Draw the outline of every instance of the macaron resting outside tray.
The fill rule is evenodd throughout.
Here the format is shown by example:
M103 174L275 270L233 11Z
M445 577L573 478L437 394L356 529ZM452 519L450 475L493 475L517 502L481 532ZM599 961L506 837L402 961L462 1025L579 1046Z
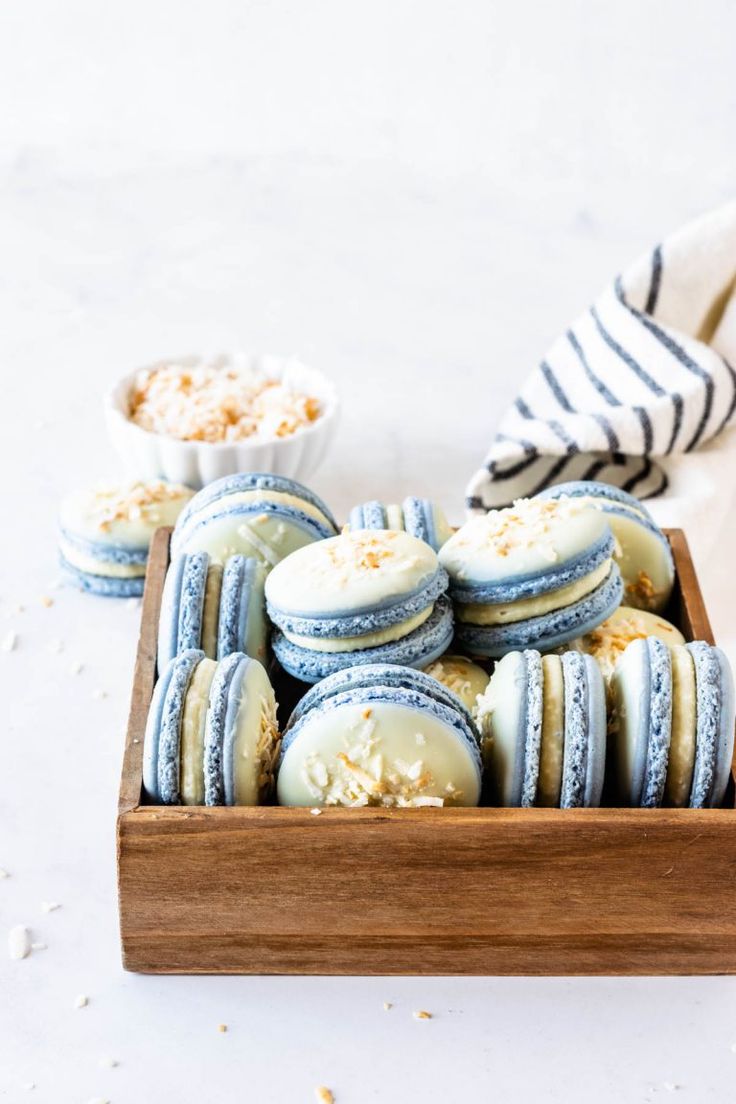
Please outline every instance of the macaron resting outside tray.
M650 807L668 806L703 808L721 805L731 769L734 741L734 684L729 664L722 650L701 641L668 648L661 640L651 637L633 641L618 661L610 684L613 707L611 734L615 781L619 796L626 805Z
M606 708L601 672L592 657L573 652L542 657L536 649L509 653L498 662L486 693L479 699L477 714L485 763L494 801L502 806L539 806L567 808L599 805L603 788L606 756Z
M126 597L142 595L150 544L154 531L160 526L172 526L194 492L187 486L157 481L104 484L68 495L61 503L59 518L59 544L61 569L65 579L82 590L103 596Z
M437 552L452 534L452 529L449 525L442 510L429 499L409 496L400 504L384 504L378 501L370 501L355 507L350 511L348 522L351 529L380 529L405 531L424 541Z
M262 805L272 793L275 765L280 746L273 689L261 664L242 653L233 653L218 664L199 650L190 648L176 656L162 672L154 690L148 716L143 748L143 786L149 802L172 805Z
M231 555L240 554L259 559L269 568L293 551L307 544L333 536L337 533L336 524L326 505L310 490L291 479L266 473L243 473L216 480L197 493L179 519L172 537L172 558L184 551L206 551L214 562L224 563Z
M445 543L438 556L450 578L450 592L455 608L457 642L471 655L497 657L528 646L547 651L592 630L612 613L621 601L622 585L618 569L613 562L614 540L604 514L577 501L520 500L511 507L472 518Z
M210 659L221 659L239 650L265 664L267 657L267 627L264 592L266 568L259 560L238 555L230 557L224 566L211 562L207 552L181 553L169 566L164 585L159 623L157 664L160 672L177 653L190 648L201 649Z
M424 542L401 531L371 530L345 531L338 537L311 544L291 554L271 571L266 582L267 613L277 628L272 637L273 651L283 668L301 681L314 682L344 668L363 663L387 662L421 668L445 652L452 637L452 615L449 602L443 597L448 579L434 551Z
M594 506L605 514L617 543L614 557L620 569L624 585L624 602L629 606L658 613L665 608L673 589L675 574L674 561L668 541L644 505L632 495L611 485L594 481L574 481L550 487L539 495L539 499L574 500Z
M481 790L481 764L477 729L457 697L431 677L404 666L378 664L343 670L314 686L298 705L285 731L277 785L278 803L295 806L354 806L411 807L455 805L472 806L478 803Z

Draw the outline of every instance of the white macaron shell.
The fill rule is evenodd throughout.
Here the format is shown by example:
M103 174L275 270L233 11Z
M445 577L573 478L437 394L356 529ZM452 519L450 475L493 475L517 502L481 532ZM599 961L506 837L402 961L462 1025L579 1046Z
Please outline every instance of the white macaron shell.
M527 665L522 652L511 652L502 658L497 664L487 689L478 703L478 722L481 730L483 757L491 778L497 802L503 806L518 806L521 802L524 773L524 757L526 740L527 684Z
M299 616L338 616L370 610L413 593L436 574L438 567L437 555L426 543L404 532L383 530L357 530L308 545L281 562L270 573L266 583L266 598L275 608Z
M574 560L602 541L608 532L608 521L602 511L586 507L572 500L522 500L511 507L472 518L445 543L439 553L440 561L456 582L489 583L548 572L555 566Z
M618 790L621 797L627 805L640 806L644 781L649 733L650 664L645 640L637 639L630 644L617 663L611 682L611 692L614 714L613 738Z
M370 704L351 702L308 717L297 737L285 752L278 774L278 802L283 805L299 806L330 805L355 806L375 805L410 807L433 804L477 806L480 796L480 778L476 763L461 736L431 713L395 702L377 701Z

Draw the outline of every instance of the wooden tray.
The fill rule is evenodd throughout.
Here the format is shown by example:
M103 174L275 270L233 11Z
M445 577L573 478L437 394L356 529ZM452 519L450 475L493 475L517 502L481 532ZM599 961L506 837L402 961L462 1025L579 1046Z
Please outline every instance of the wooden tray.
M141 806L143 731L154 682L157 623L168 556L169 530L158 530L150 554L116 826L122 963L129 970L159 973L424 974L696 974L736 972L736 822L732 779L725 808L714 810L425 808L415 810L327 809L317 817L305 810L275 807L195 808ZM713 639L684 533L668 530L679 579L669 614L688 639Z

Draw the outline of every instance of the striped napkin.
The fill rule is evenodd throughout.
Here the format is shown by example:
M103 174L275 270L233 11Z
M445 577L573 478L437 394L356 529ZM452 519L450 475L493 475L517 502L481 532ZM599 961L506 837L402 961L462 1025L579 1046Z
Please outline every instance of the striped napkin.
M560 337L528 379L515 403L506 413L483 465L467 486L466 505L471 512L482 512L533 494L548 485L574 479L598 479L619 486L643 499L663 495L683 465L683 455L701 448L735 421L736 403L736 201L693 222L664 241L613 282L597 301ZM726 474L720 454L721 476Z

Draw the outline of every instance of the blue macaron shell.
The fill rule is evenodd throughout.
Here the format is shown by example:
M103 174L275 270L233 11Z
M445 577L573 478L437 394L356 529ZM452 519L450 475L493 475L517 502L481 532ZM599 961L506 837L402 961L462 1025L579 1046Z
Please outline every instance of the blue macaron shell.
M523 653L526 666L526 696L524 726L523 776L519 804L523 807L531 807L535 804L539 777L543 708L543 672L540 652L534 650L528 650Z
M589 702L586 667L583 655L574 651L561 655L564 685L564 741L562 782L560 808L580 807L584 804L588 765Z
M646 756L639 804L643 807L653 808L661 805L664 794L671 737L672 713L672 668L669 648L657 637L648 637L643 642L648 662L648 699L644 704L643 714L647 719L648 736L646 748Z
M733 674L728 660L724 652L718 647L713 648L720 667L720 686L721 696L719 714L719 727L717 747L715 775L710 797L710 807L721 806L731 773L733 757L736 713L736 700Z
M155 685L148 712L144 738L142 767L143 785L144 792L150 801L156 802L160 801L158 779L159 738L165 699L171 681L174 659L161 672L158 680Z
M413 667L424 667L438 658L447 650L452 639L453 631L452 607L444 596L437 600L434 609L428 620L406 636L396 641L370 648L348 652L322 652L301 647L290 642L279 629L275 631L272 640L273 651L282 667L290 674L301 681L314 683L342 669L358 665L377 663L389 663Z
M701 641L686 644L694 660L696 684L696 749L690 806L696 808L712 807L722 800L730 768L729 744L733 748L733 687L730 669L721 650Z
M217 656L219 660L234 652L244 650L247 635L251 598L254 588L259 585L260 563L255 559L236 554L228 559L223 574L220 602L217 650Z
M186 560L181 582L177 647L178 652L193 648L199 648L201 644L203 609L209 563L209 556L204 551L186 554Z
M169 683L163 704L159 732L159 742L157 767L158 781L158 795L161 803L171 805L180 804L180 749L182 714L187 691L196 666L204 657L204 653L198 649L188 649L179 654L171 663Z
M379 702L401 705L431 716L440 721L457 735L468 752L478 773L479 782L482 775L482 763L477 734L467 723L460 712L423 693L397 686L376 686L347 690L321 701L302 714L284 735L281 751L281 761L289 749L298 739L305 726L312 723L318 717L346 705L370 705Z
M98 541L83 537L61 526L59 532L65 542L71 545L83 554L97 561L119 565L143 565L147 563L149 549L147 544L133 547L113 544L108 541Z
M120 598L139 597L144 593L145 576L123 577L105 576L83 571L71 564L60 553L59 560L61 574L65 581L84 592L104 597Z
M620 604L623 594L623 585L618 568L614 563L609 574L590 594L566 607L526 620L491 626L479 626L459 621L456 626L456 638L464 650L472 654L487 657L500 657L510 651L532 648L545 652L593 630L612 614Z
M545 567L543 571L526 574L519 574L495 582L476 582L466 579L461 583L451 581L450 592L454 600L459 603L509 604L527 598L536 597L569 585L591 573L605 561L613 556L615 543L612 533L608 530L594 544L575 556L554 566Z
M470 712L460 698L448 688L426 673L409 667L383 663L361 665L341 670L312 686L297 704L286 726L286 731L308 710L338 694L349 690L379 687L396 687L416 691L450 708L458 709L466 723L479 741L476 725Z
M172 560L168 568L164 583L159 619L157 655L158 672L162 672L171 659L177 654L179 633L179 615L182 579L187 561L186 555L181 555Z
M186 505L177 520L174 537L185 528L192 517L212 503L233 494L257 490L262 491L272 491L297 497L317 508L331 524L334 531L327 535L333 536L338 532L337 525L331 512L324 502L307 487L291 479L271 473L236 473L213 481L200 490Z
M364 635L390 627L411 617L423 610L446 591L449 578L443 568L438 567L434 574L411 592L401 595L393 595L367 609L343 614L336 610L325 616L317 615L292 614L287 610L280 609L269 600L267 587L267 608L270 619L281 629L296 635L327 639L338 637Z
M223 760L228 708L230 703L229 691L232 681L244 657L242 653L232 653L218 664L211 684L209 696L209 706L206 719L203 764L205 788L205 803L208 807L225 804L224 764Z
M602 795L605 775L607 741L607 717L605 688L600 668L595 659L589 655L584 655L588 696L588 746L584 803L585 807L599 807Z
M616 502L629 509L639 511L651 520L651 514L643 503L634 496L620 488L598 481L586 481L582 480L553 485L540 492L536 497L544 499L557 499L563 497L577 498L590 496Z

